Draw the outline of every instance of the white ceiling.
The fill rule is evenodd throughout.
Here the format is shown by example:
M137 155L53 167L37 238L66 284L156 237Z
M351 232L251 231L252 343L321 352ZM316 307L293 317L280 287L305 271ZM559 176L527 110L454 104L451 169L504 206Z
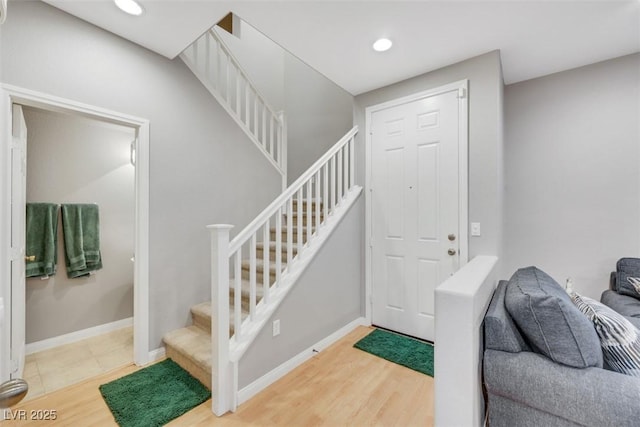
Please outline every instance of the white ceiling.
M119 11L111 0L43 0L54 6L167 57L173 58L205 31L231 10L236 14L304 61L354 95L374 89L496 49L500 49L505 83L512 83L640 51L640 0L616 1L523 0L481 1L394 1L364 0L336 1L302 0L294 1L140 0L146 12L140 17L131 17ZM382 36L392 39L395 44L390 51L381 54L370 49L373 41Z

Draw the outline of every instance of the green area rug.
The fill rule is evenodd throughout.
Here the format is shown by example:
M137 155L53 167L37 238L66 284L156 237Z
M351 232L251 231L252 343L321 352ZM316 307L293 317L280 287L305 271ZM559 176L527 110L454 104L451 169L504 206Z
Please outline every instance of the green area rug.
M434 377L434 372L433 362L434 358L434 348L431 344L405 336L379 329L376 329L357 342L354 347L377 356L419 372Z
M122 427L145 427L162 426L190 410L208 399L211 393L205 386L178 365L171 358L150 366L99 387L101 393L116 421Z

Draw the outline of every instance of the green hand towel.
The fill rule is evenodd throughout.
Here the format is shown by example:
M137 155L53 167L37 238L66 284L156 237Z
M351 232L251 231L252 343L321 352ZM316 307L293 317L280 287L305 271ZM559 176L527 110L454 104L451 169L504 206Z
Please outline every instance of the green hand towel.
M58 216L58 205L50 203L26 203L26 243L25 254L27 259L25 263L26 267L26 277L31 277L50 276L55 274L57 266L57 238Z
M75 278L85 276L92 272L102 268L102 263L100 249L99 214L98 206L94 204L62 204L62 218L65 248L65 258L68 276L70 278Z

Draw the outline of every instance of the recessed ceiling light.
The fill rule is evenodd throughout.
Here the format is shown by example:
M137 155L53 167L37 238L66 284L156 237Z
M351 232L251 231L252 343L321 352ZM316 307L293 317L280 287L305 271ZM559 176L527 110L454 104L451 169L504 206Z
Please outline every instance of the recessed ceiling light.
M142 14L144 10L140 4L134 0L114 0L117 7L126 13L131 15L138 16Z
M391 48L392 44L393 44L392 41L386 38L379 38L373 45L373 49L379 52L382 52L387 50Z

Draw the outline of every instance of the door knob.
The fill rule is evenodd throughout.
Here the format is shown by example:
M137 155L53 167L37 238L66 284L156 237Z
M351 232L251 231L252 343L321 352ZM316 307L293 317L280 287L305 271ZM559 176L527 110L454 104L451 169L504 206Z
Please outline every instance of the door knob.
M449 234L448 236L448 240L450 241L454 241L456 238L455 234Z
M452 256L456 254L456 250L452 248L450 248L450 250L449 248L447 252L448 254L448 255Z
M36 257L35 255L30 255L32 256L25 256L25 261L31 262L35 261Z

